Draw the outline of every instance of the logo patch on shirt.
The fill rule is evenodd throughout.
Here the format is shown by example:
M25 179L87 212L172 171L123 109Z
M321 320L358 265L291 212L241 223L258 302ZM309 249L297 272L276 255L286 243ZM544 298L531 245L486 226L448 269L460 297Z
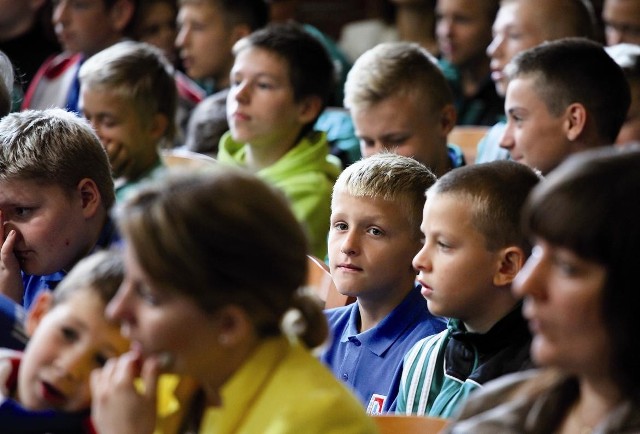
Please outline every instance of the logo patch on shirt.
M387 396L377 394L373 394L370 400L366 410L367 414L373 415L377 415L382 414L382 410L385 402L387 398Z

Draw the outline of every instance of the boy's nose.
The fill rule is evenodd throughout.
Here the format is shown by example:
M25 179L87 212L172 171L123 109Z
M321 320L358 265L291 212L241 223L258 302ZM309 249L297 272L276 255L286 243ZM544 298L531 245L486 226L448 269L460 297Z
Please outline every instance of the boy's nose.
M545 266L545 262L541 255L539 248L535 248L523 267L519 272L513 282L512 289L513 294L518 297L531 296L534 298L542 298L546 292L544 284Z
M514 148L515 144L515 140L513 136L512 129L509 122L508 121L507 125L499 142L499 146L502 148L509 150Z

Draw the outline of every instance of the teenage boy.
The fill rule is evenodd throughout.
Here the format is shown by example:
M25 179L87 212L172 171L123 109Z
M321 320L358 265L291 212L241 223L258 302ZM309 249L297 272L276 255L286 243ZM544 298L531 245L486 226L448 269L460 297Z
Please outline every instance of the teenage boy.
M447 136L456 123L456 113L453 103L453 95L434 57L416 43L392 42L380 44L364 53L355 63L348 75L345 87L345 105L350 111L360 145L362 156L366 157L385 150L413 158L427 166L437 177L454 168L464 165L464 158L458 146L447 145Z
M498 161L456 169L441 177L428 191L420 228L425 243L412 261L431 313L449 318L447 329L439 334L420 341L405 355L396 409L397 413L449 417L472 391L491 379L530 366L529 348L531 337L518 300L511 292L512 282L530 253L530 246L520 227L520 211L530 191L540 179L532 169L511 161Z

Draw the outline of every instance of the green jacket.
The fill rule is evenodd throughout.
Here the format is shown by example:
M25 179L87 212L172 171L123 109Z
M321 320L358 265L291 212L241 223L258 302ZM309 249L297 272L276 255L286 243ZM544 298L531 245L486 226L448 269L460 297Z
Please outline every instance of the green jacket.
M288 199L291 204L294 214L306 229L310 241L311 253L319 258L324 259L327 253L327 239L330 217L330 204L333 185L341 170L340 161L334 156L329 154L329 150L325 134L320 132L313 132L304 137L301 141L274 164L257 172L258 176L282 191ZM241 166L245 166L246 150L246 145L233 140L228 131L221 139L217 158L220 163Z

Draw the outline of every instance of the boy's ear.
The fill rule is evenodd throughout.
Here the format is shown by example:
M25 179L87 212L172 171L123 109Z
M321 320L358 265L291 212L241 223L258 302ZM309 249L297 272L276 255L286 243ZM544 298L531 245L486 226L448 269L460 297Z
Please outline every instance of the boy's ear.
M113 28L118 32L122 33L127 26L133 18L134 13L135 9L135 3L131 0L117 0L111 7L109 11L109 18L111 22Z
M156 113L153 117L151 123L150 130L150 134L156 143L164 136L167 130L169 124L169 120L165 114L160 113Z
M441 134L446 138L456 124L457 118L457 113L455 107L451 104L447 104L441 110L440 114L440 118Z
M493 282L494 286L503 286L511 284L515 278L517 274L522 268L525 262L525 256L524 252L521 248L514 246L509 246L509 247L502 249L500 255L500 264L494 275Z
M80 195L84 217L88 219L94 216L102 203L100 192L95 181L89 178L84 178L78 183L77 190Z
M303 98L298 104L298 119L302 125L307 124L315 119L319 115L322 108L322 101L320 97L315 95L311 95Z
M27 335L31 337L40 323L45 314L51 309L53 298L53 294L49 291L41 291L37 296L27 314L25 323Z
M587 111L583 104L577 103L572 103L567 108L565 112L566 119L564 125L565 134L568 140L573 141L577 139L582 133L584 131L587 119Z

